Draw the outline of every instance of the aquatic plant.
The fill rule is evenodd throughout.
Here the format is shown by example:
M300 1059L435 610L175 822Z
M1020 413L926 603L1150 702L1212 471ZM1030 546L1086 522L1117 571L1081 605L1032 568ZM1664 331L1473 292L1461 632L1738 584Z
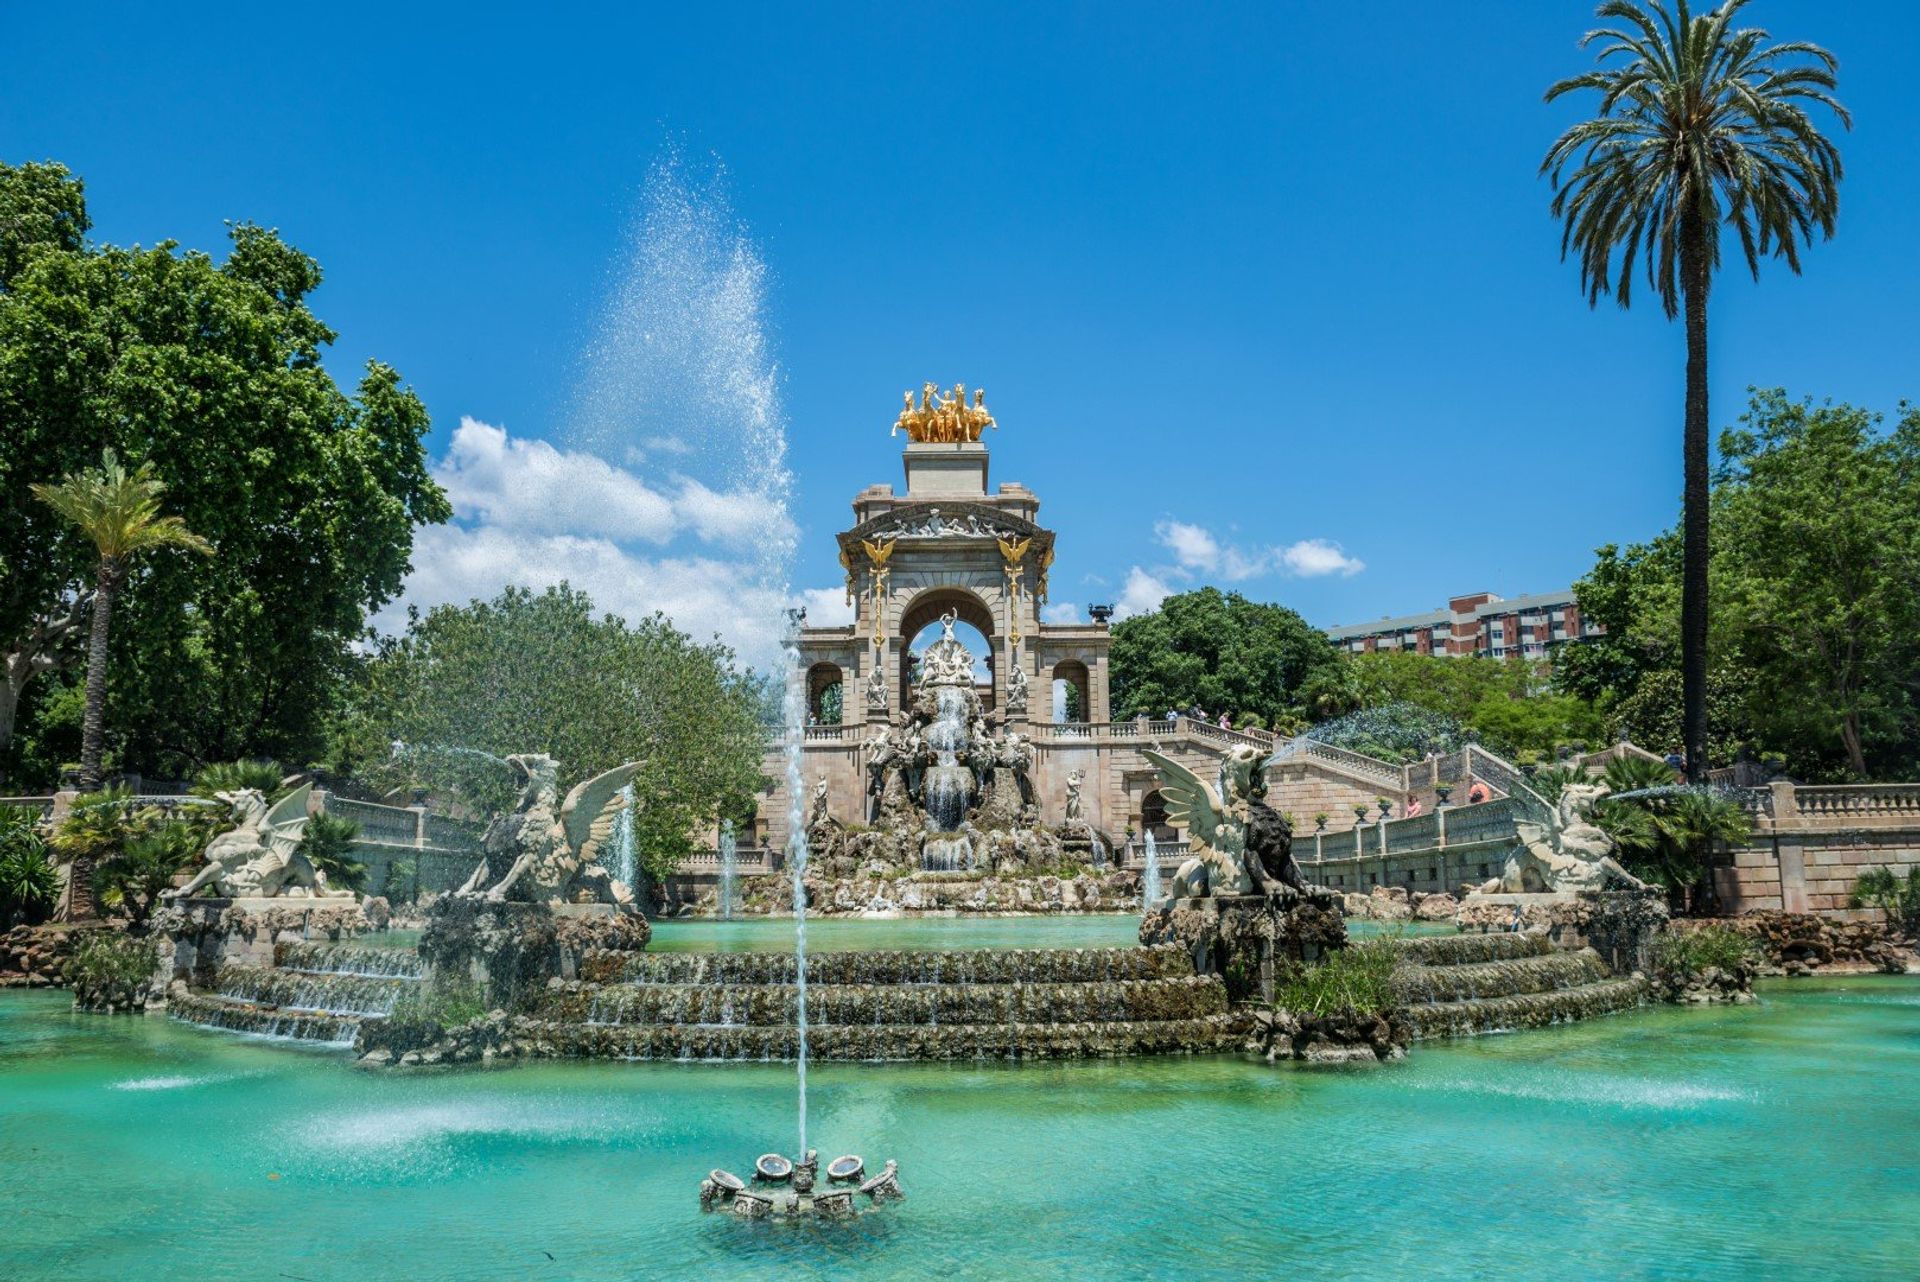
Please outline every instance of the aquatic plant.
M1318 1017L1346 1011L1364 1014L1385 1012L1398 1004L1390 979L1401 957L1397 949L1387 941L1371 940L1329 953L1322 961L1309 965L1294 964L1286 969L1275 988L1273 1006L1301 1016Z
M1653 960L1656 974L1690 979L1710 969L1733 972L1755 965L1759 952L1750 934L1731 926L1709 923L1695 928L1669 930L1658 937L1653 946Z
M1889 924L1908 936L1920 934L1920 865L1907 867L1903 878L1887 866L1870 869L1860 874L1850 895L1849 905L1854 908L1877 907L1885 913Z
M62 967L62 978L74 994L75 1009L115 1011L130 1010L144 1003L144 994L159 961L154 942L104 929L89 931L75 945Z

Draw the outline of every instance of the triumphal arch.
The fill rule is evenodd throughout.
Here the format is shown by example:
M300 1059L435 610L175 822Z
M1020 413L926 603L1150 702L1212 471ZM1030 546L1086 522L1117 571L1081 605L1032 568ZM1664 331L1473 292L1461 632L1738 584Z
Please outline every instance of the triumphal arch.
M1180 722L1115 719L1109 695L1110 631L1104 618L1072 623L1044 622L1057 534L1040 523L1040 498L1017 481L992 482L986 433L999 430L982 393L957 386L944 393L932 383L906 397L891 430L904 439L901 488L873 484L852 498L852 524L836 536L851 624L801 627L798 638L809 703L803 762L806 813L857 826L875 821L883 801L883 761L908 747L886 739L929 732L934 686L952 694L955 673L926 671L914 644L923 634L951 636L959 623L977 630L971 691L963 702L983 719L957 732L961 765L972 759L983 781L991 777L981 745L1021 761L1019 803L1002 817L1062 831L1093 830L1112 847L1151 830L1168 839L1154 768L1141 751L1152 747L1209 774L1237 742L1272 748L1272 737ZM1350 803L1371 800L1379 781L1341 778L1302 761L1269 769L1278 794L1301 806L1350 812ZM776 850L786 845L788 812L783 761L775 750L764 763L766 782L750 842ZM932 763L935 754L916 738L912 747Z

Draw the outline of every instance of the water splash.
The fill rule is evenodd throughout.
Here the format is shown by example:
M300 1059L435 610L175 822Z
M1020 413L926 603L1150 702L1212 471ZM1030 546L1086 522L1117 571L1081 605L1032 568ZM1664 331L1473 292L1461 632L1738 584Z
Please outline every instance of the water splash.
M798 1154L807 1153L807 1009L806 888L807 840L804 811L804 783L802 763L806 708L805 674L798 646L798 633L803 615L798 610L790 612L786 651L788 659L785 704L786 728L786 780L789 802L789 856L795 924L795 993Z
M731 818L723 820L718 845L719 872L717 899L718 913L721 919L731 921L733 914L737 868L737 841L733 822Z
M1144 849L1145 865L1142 882L1143 909L1150 909L1162 898L1161 880L1156 842L1152 829L1147 828L1144 838Z
M615 878L630 889L636 885L638 874L637 843L635 831L635 789L630 782L620 790L624 805L616 815L610 842L611 852L610 871Z

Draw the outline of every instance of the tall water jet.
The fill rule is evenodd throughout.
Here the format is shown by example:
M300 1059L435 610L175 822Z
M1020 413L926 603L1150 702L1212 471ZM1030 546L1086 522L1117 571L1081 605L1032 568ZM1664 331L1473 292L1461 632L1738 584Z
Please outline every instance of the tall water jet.
M1162 897L1160 872L1155 837L1150 826L1144 833L1144 859L1145 863L1142 880L1142 910L1149 909Z
M723 820L718 845L719 872L718 876L717 905L718 915L724 920L732 920L737 869L737 841L733 822L731 818Z
M785 701L786 737L786 779L789 801L789 860L795 921L795 993L798 1153L807 1154L807 1012L806 885L807 841L804 810L803 746L806 709L805 676L798 647L798 632L803 612L789 612Z
M620 790L623 804L615 819L611 840L610 871L616 879L630 888L636 887L638 873L637 846L634 821L635 790L630 782Z

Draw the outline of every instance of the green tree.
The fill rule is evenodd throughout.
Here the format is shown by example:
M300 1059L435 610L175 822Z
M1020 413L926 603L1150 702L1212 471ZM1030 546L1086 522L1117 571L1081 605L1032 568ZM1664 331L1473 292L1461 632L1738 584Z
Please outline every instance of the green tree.
M1881 416L1850 406L1790 402L1781 390L1757 391L1741 428L1722 434L1722 473L1714 491L1715 591L1766 696L1755 701L1752 715L1770 741L1837 745L1854 777L1868 779L1872 765L1909 770L1916 764L1913 695L1920 686L1920 587L1913 568L1920 563L1920 409L1902 405L1902 418L1891 434L1880 431Z
M691 838L726 814L752 810L766 737L760 721L762 683L736 671L732 653L721 644L697 644L658 614L631 625L614 615L596 617L590 599L565 584L539 592L510 587L492 601L440 607L412 619L404 636L387 640L366 667L337 750L339 766L371 775L485 793L489 776L495 790L480 800L496 806L511 796L511 777L480 755L546 751L562 762L562 787L632 759L643 763L635 782L637 843L647 870L657 878L671 870L691 847ZM414 748L393 762L395 740Z
M369 613L393 599L406 575L415 526L448 519L446 498L426 473L427 411L391 368L370 362L354 396L343 393L321 362L334 335L308 307L322 277L317 263L262 227L235 224L224 263L166 242L147 250L88 244L81 185L56 166L0 167L0 504L0 653L10 668L0 707L0 764L45 773L78 751L79 721L60 637L44 625L70 616L90 558L84 544L30 497L29 488L94 464L109 446L131 465L150 465L186 526L219 546L217 559L160 558L142 568L142 589L123 602L113 621L116 659L107 688L109 750L125 767L178 776L206 762L261 754L304 764L321 753ZM5 722L17 695L20 744Z
M1273 725L1300 712L1302 691L1320 673L1337 670L1343 659L1322 634L1291 609L1208 587L1168 597L1157 610L1121 621L1112 632L1111 681L1117 716L1162 716L1171 707L1182 711L1196 704L1209 712L1250 713Z
M95 915L95 869L105 861L122 852L130 841L153 833L165 820L156 808L141 805L131 791L122 787L80 794L62 821L54 830L49 843L59 861L67 865L69 894L66 915L72 919L84 919Z
M162 514L160 500L166 489L148 462L129 472L109 447L99 470L72 474L57 484L34 484L32 493L79 529L99 556L94 574L81 763L81 787L96 790L102 781L105 702L109 646L109 624L114 603L125 583L135 557L144 552L178 548L210 555L213 550L206 540L189 530L179 516Z
M1837 147L1817 129L1807 107L1825 107L1847 127L1851 118L1834 96L1836 61L1828 51L1806 42L1770 43L1766 31L1732 25L1747 0L1730 0L1697 17L1685 2L1606 0L1596 14L1620 24L1588 33L1582 46L1599 45L1596 68L1552 85L1547 101L1585 90L1599 94L1599 116L1568 128L1553 144L1540 167L1553 181L1552 213L1564 224L1562 255L1578 254L1582 287L1593 306L1608 292L1628 306L1637 258L1670 321L1684 312L1687 355L1683 451L1684 492L1681 636L1685 756L1690 779L1702 777L1707 757L1709 522L1708 294L1720 261L1722 228L1730 229L1755 280L1763 257L1778 256L1797 274L1802 243L1833 234L1842 165Z
M360 832L358 824L345 818L320 813L309 819L300 839L299 850L326 878L329 885L364 892L368 871L365 864L352 858L352 852Z

